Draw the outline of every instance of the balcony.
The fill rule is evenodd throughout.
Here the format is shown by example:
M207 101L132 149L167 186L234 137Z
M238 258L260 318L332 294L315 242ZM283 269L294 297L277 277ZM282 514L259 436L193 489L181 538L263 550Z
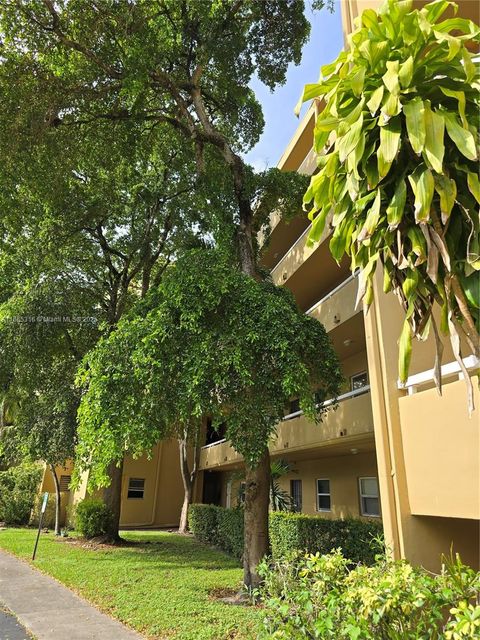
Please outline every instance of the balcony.
M401 427L408 494L411 513L416 515L480 519L480 395L478 389L478 376L473 376L475 410L472 415L468 416L466 384L463 379L452 379L459 374L460 369L456 363L451 363L441 368L445 378L441 398L435 388L426 388L433 381L433 374L430 370L410 377L405 386L409 394L399 399ZM472 356L463 362L473 374L480 366L480 362Z
M342 441L352 444L367 437L373 439L373 421L369 389L367 386L344 394L338 398L339 406L335 411L330 411L325 415L322 423L316 425L304 417L301 411L287 415L278 426L276 435L272 439L270 450L273 455L283 453L287 453L337 445ZM222 466L228 467L239 463L243 459L229 444L225 439L202 448L200 459L200 469L210 469ZM331 404L330 400L325 404Z
M359 312L361 308L355 308L355 304L357 292L357 273L350 275L350 276L312 306L312 307L305 312L323 324L327 332L329 332L340 324L347 321Z

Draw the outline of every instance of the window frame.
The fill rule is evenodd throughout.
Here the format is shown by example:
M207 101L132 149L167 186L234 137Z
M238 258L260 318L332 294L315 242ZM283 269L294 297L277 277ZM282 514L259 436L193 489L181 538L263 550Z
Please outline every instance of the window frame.
M129 477L128 481L127 492L127 500L143 500L145 497L145 491L146 479L137 477ZM130 487L132 481L139 481L143 482L143 488L135 487ZM141 493L141 495L130 495L131 492L137 493Z
M303 484L301 478L290 479L290 494L292 502L292 507L294 504L294 511L297 513L301 513L303 508ZM295 483L299 484L295 485L299 487L299 505L295 501L293 487Z
M378 477L376 476L362 476L358 478L359 499L360 503L360 515L364 517L377 518L381 518L381 507L379 486ZM363 499L368 498L377 499L378 503L378 514L365 513L363 506L364 506ZM377 495L365 494L362 493L362 480L375 480L377 485Z
M369 385L369 379L368 370L364 370L362 371L357 373L350 376L350 391L355 391L365 387ZM366 377L366 384L362 385L362 387L360 387L354 388L353 383L354 385L354 379L365 375Z
M331 482L329 478L317 478L315 482L316 484L316 508L317 512L328 513L332 512L332 501ZM319 499L320 496L328 496L330 501L330 505L328 509L324 508L320 508ZM328 483L329 493L323 493L325 492L320 493L318 490L318 485L319 481L327 481Z

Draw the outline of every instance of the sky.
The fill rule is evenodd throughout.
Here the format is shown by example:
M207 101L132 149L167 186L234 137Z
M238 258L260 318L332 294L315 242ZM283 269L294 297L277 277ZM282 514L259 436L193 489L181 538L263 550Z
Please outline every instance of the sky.
M303 89L304 84L318 82L321 65L332 62L338 55L343 46L340 0L336 0L334 14L325 9L313 12L307 8L307 15L310 19L312 27L309 41L304 48L300 66L289 65L286 84L272 92L257 79L253 80L251 84L263 109L265 121L264 131L259 141L244 158L259 171L276 166L282 154L293 135L299 122L293 111ZM304 105L300 118L304 113L308 105Z

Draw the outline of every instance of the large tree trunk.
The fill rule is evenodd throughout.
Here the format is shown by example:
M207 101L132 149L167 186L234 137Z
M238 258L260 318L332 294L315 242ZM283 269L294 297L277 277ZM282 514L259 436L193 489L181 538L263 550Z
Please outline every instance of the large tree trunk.
M268 523L270 480L270 459L268 449L266 448L257 466L253 467L246 466L246 480L244 514L244 553L243 557L244 577L244 583L249 588L257 588L261 582L257 569L259 563L269 550Z
M104 489L103 497L104 503L108 506L112 513L112 519L110 529L108 532L108 536L112 542L118 542L120 539L119 532L121 501L121 496L123 469L123 459L118 467L116 463L111 463L108 470L108 474L111 480L110 485Z
M197 472L200 451L200 447L198 445L198 436L196 439L194 447L194 460L192 469L190 472L188 461L188 451L187 438L185 433L184 438L178 440L179 445L180 465L181 472L184 489L184 499L180 518L179 529L179 533L186 533L188 529L188 510L192 500L193 492L193 488Z
M55 467L52 463L50 466L51 472L53 476L55 488L55 535L60 535L61 533L60 525L61 507L61 499L60 486L57 474L56 473Z

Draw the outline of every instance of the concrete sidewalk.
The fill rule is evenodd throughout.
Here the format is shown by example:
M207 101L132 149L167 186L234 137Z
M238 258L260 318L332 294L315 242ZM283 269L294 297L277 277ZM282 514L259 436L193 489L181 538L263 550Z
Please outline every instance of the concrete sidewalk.
M143 637L102 613L55 580L32 568L24 562L5 552L0 549L0 603L4 603L17 617L20 623L39 640L142 640Z

